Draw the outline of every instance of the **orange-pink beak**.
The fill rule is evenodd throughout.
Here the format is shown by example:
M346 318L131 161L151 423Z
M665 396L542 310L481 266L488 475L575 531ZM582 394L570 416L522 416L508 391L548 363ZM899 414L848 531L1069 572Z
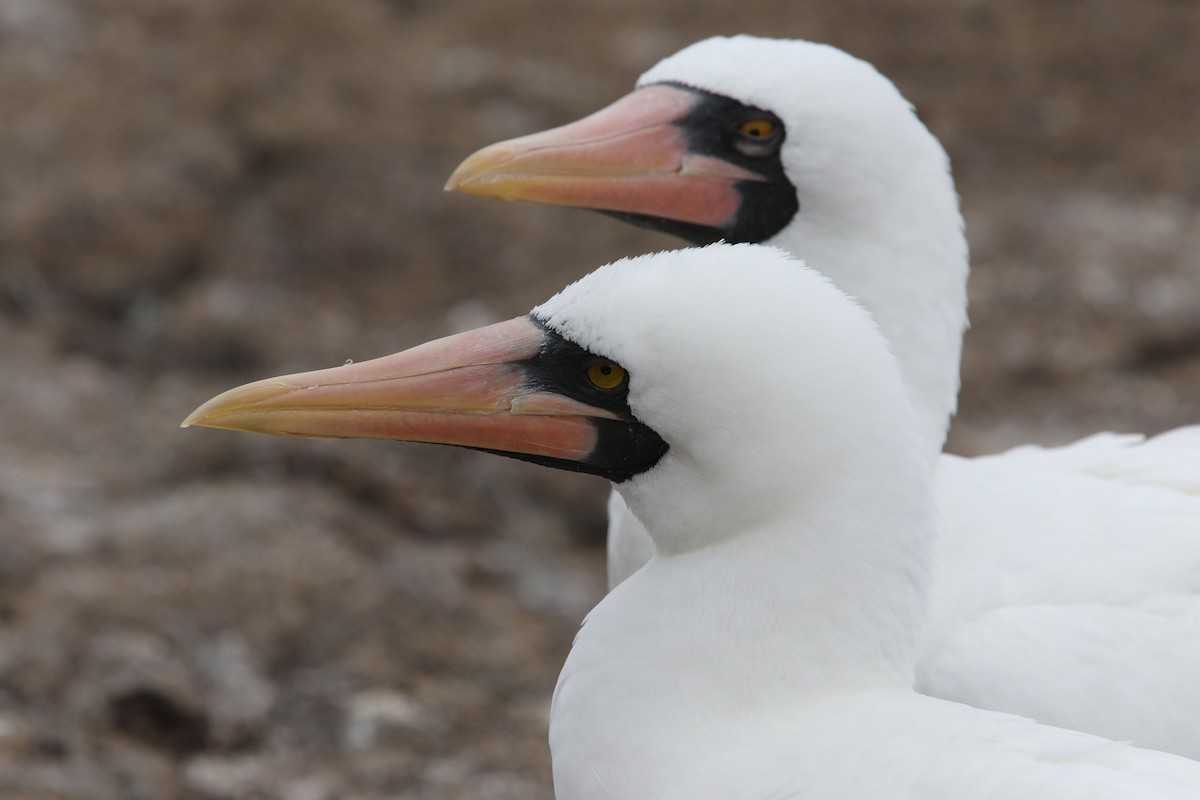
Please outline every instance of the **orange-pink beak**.
M293 436L391 439L465 446L558 461L582 461L596 448L599 438L594 420L617 419L613 413L533 386L525 378L525 363L538 354L546 333L526 316L434 341L391 356L338 367L257 381L225 392L197 408L182 424Z
M469 156L451 175L445 189L510 200L560 205L670 219L719 229L736 215L741 201L736 183L763 180L760 175L723 160L689 151L689 141L680 125L697 102L695 93L662 84L640 89L580 121L551 130L491 145Z

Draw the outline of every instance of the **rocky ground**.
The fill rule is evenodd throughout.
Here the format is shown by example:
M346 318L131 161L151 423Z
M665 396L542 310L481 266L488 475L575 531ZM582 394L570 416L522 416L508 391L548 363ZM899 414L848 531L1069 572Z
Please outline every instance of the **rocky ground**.
M334 799L550 798L546 722L551 688L578 621L602 592L602 483L475 454L385 443L292 441L178 428L179 419L213 393L250 379L382 354L436 335L515 315L599 262L674 243L580 211L503 205L440 191L456 162L482 144L576 118L621 95L654 60L704 35L742 31L828 40L873 61L899 84L952 153L975 257L961 412L950 443L957 452L982 453L1025 441L1060 442L1097 429L1157 431L1200 418L1200 5L1176 0L1094 0L1088 3L856 0L820 2L614 0L602 3L389 0L5 0L0 6L0 604L0 798Z

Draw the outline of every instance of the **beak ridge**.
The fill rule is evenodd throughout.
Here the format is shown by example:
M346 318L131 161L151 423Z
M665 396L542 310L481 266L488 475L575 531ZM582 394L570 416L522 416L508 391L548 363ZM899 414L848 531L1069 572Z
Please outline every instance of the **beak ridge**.
M678 87L656 85L639 89L592 115L565 126L488 146L466 158L448 179L445 189L507 200L569 206L654 217L719 228L735 217L742 201L736 183L763 180L758 174L716 157L693 152L682 124L697 101L695 94Z
M546 333L526 316L422 345L392 356L327 369L267 379L234 388L204 403L183 421L182 427L199 426L291 436L390 439L458 445L527 456L580 461L586 458L597 445L596 419L616 419L612 413L557 394L532 388L526 378L527 362L538 354Z

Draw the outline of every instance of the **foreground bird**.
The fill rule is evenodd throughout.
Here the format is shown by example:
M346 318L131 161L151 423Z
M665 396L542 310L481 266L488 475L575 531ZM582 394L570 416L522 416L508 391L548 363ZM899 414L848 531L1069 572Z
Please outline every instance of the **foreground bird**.
M290 435L390 438L470 446L612 479L655 541L658 555L590 612L561 673L550 715L554 781L559 800L840 798L846 800L1194 798L1200 796L1200 764L913 693L913 663L931 579L934 530L929 462L894 359L867 313L821 277L770 247L716 245L604 266L523 317L433 342L384 359L251 383L207 402L184 423Z
M1103 434L1060 449L1029 447L973 460L940 454L956 401L962 336L966 326L967 248L946 154L893 85L870 65L831 47L805 42L740 37L707 39L665 59L640 78L636 91L584 120L557 129L488 147L467 159L450 179L448 188L500 198L592 208L697 241L767 242L796 254L869 309L898 358L927 458L935 460L940 537L930 623L918 647L916 688L925 693L1200 759L1200 428L1186 428L1151 439ZM654 546L616 493L610 503L610 582L617 584L647 561Z

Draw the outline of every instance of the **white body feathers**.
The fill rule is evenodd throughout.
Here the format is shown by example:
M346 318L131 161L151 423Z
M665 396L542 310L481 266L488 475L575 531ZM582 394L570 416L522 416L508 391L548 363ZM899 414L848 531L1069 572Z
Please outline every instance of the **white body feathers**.
M887 800L1181 798L1200 795L1200 764L917 694L910 688L933 568L934 515L928 458L894 360L867 314L824 279L770 248L720 245L618 262L587 277L535 311L553 328L590 351L617 361L630 371L629 404L635 416L663 436L671 448L656 466L620 485L620 491L648 526L658 550L648 565L603 599L584 622L560 678L550 716L556 795L561 800L693 800L697 798Z

